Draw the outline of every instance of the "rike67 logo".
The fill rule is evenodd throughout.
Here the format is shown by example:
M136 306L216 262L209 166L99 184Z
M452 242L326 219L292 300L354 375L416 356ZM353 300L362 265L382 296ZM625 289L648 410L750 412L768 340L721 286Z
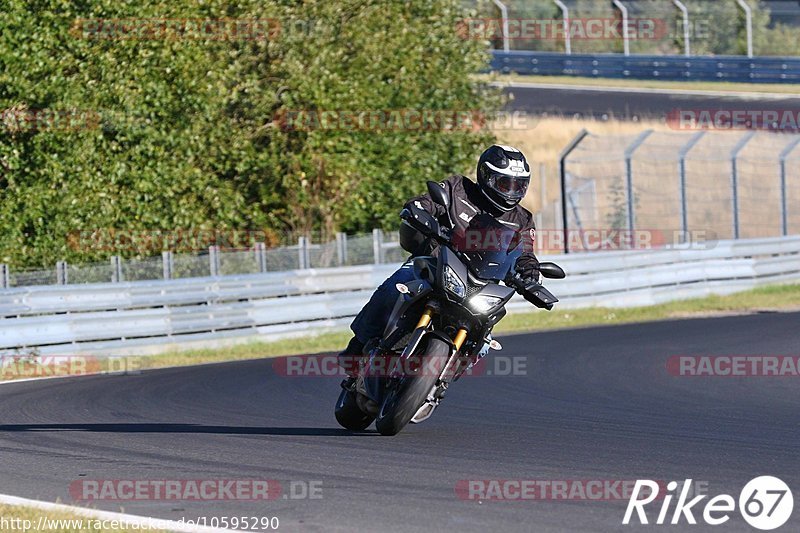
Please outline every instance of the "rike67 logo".
M661 500L661 506L654 524L668 524L676 525L684 522L691 525L698 524L694 513L701 513L699 504L707 495L702 494L689 499L692 483L690 478L683 483L679 496L676 490L679 485L675 480L666 484L666 494L660 494L661 484L650 480L637 480L630 498L622 523L626 525L630 524L635 511L639 524L649 524L645 507L656 500ZM781 479L771 476L760 476L749 481L739 494L738 509L744 520L753 527L760 530L773 530L785 524L789 519L793 510L793 497L791 489ZM702 520L709 525L721 525L727 522L737 507L737 503L732 495L722 494L709 499L702 508ZM674 496L678 498L669 520L670 509Z

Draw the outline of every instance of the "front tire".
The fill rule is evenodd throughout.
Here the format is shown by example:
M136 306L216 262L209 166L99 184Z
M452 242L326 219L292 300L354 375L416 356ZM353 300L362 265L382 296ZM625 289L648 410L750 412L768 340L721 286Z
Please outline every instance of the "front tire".
M346 389L343 389L337 401L335 409L335 416L339 424L346 429L354 431L361 431L367 428L373 421L375 417L364 413L358 406L355 396L356 393Z
M421 358L423 371L418 375L407 375L403 377L397 387L389 392L381 408L376 421L376 427L381 434L387 436L396 435L408 424L425 401L438 380L438 373L430 369L436 369L440 373L449 358L451 348L449 344L442 340L432 336L428 336L415 351L413 355Z

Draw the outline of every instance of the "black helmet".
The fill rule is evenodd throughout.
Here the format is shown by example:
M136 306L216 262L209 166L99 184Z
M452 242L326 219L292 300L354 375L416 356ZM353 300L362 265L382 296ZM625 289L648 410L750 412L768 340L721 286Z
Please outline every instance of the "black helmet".
M506 212L518 205L526 193L530 182L530 168L522 152L515 148L507 146L494 145L483 152L479 160L477 168L477 178L480 188L491 204L501 211Z

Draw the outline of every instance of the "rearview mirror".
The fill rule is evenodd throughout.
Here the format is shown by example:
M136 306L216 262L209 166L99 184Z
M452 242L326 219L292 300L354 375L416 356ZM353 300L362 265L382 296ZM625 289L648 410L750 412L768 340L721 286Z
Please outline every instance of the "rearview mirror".
M433 202L443 207L447 210L449 210L449 198L448 194L444 190L443 186L436 182L432 181L428 181L427 184L428 192Z
M539 270L543 277L550 279L563 279L567 276L564 271L561 267L554 263L550 262L544 262L539 264Z

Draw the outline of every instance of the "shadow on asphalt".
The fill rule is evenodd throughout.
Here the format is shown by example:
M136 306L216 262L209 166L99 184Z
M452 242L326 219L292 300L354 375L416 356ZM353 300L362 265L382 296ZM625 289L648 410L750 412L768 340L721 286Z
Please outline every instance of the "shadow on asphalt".
M44 432L73 431L119 433L176 433L201 434L254 435L318 436L371 436L379 434L373 431L355 432L337 428L279 427L213 426L194 424L141 423L85 423L81 424L32 424L0 425L0 432Z

